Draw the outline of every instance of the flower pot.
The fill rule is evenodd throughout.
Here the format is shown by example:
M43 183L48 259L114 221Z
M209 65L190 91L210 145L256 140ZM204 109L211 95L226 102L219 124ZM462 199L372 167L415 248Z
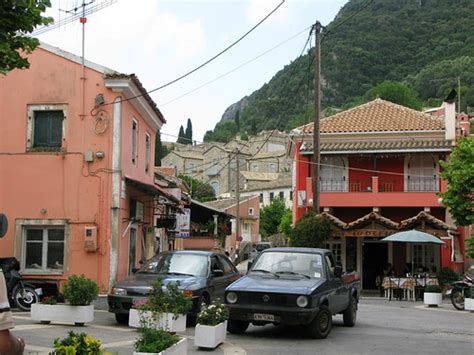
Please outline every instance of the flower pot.
M424 304L430 306L437 306L442 304L442 294L440 293L435 293L425 292L424 295Z
M465 310L474 311L474 299L472 298L465 298Z
M216 348L220 343L224 342L226 336L227 320L215 326L212 326L197 324L195 328L195 338L194 342L195 346L205 348Z
M187 353L187 340L186 338L182 338L179 342L161 352L157 353L134 352L133 355L186 355Z
M53 305L34 303L31 308L31 319L37 321L44 323L54 322L63 323L74 323L77 325L83 325L94 320L94 309L93 305L81 306L73 306L66 304L59 304Z
M141 325L141 318L148 324L152 326L156 329L163 329L172 332L184 332L186 329L186 315L178 315L176 319L172 313L167 313L157 314L155 319L153 312L149 311L139 311L132 308L130 311L129 322L129 326L135 328L139 328Z

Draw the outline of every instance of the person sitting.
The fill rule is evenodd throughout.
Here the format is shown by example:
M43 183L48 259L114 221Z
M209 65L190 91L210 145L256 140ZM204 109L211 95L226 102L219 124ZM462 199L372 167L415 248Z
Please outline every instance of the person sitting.
M393 267L391 263L386 263L384 267L383 272L384 277L390 277L394 276L394 271Z

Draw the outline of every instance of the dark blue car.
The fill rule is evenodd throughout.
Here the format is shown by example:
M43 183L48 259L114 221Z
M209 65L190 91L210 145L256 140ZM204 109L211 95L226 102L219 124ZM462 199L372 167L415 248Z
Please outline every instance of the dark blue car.
M193 298L193 309L189 315L193 318L200 309L202 303L209 303L218 298L223 300L225 288L240 277L236 268L225 255L211 252L190 251L176 251L159 254L149 260L138 270L132 275L114 285L108 297L109 312L114 313L118 323L128 324L129 310L136 301L145 299L151 290L151 286L158 278L165 285L171 282L179 282L182 291Z

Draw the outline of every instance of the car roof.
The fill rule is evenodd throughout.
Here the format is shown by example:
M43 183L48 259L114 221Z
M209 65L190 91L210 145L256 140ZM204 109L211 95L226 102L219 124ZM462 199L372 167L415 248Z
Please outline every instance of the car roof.
M199 255L208 256L215 255L218 253L208 251L196 250L175 250L171 251L164 252L161 254L186 254Z
M329 250L320 248L314 248L294 247L277 247L273 248L266 249L262 252L265 253L274 251L283 252L291 252L310 253L317 253L322 254L328 252L329 252Z

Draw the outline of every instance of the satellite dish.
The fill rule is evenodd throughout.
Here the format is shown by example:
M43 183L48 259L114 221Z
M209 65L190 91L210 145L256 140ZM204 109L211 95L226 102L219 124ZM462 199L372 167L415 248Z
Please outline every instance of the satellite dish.
M0 213L0 238L4 237L5 236L8 229L8 222L7 218L4 214Z

